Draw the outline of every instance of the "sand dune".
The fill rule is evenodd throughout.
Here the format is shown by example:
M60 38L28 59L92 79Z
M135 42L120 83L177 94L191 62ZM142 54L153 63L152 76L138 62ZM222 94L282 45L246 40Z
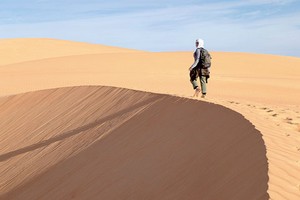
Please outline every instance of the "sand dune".
M218 105L182 98L108 87L72 87L27 93L1 99L1 143L0 168L2 172L0 188L2 199L148 199L268 199L267 189L268 177L266 150L261 134L242 115Z
M15 94L35 90L68 86L87 85L103 85L128 88L132 89L155 92L188 96L192 94L192 88L190 83L187 69L192 62L191 53L153 53L140 52L136 53L105 53L58 57L8 65L0 67L0 77L2 81L8 84L0 88L0 95ZM245 54L225 53L212 52L214 64L212 70L212 77L210 83L210 96L225 100L238 100L276 104L284 105L289 104L298 104L300 97L300 73L299 69L300 63L300 58L279 57L268 55L258 56L254 54ZM248 61L252 59L257 61L252 63Z
M125 92L134 96L134 100L128 98L122 103L138 103L140 98L161 102L158 94L149 93L169 94L178 97L162 96L181 101L202 105L206 102L214 103L233 109L249 120L262 135L265 145L268 164L264 166L268 171L268 193L271 199L279 199L298 200L300 196L300 127L300 58L280 56L238 53L211 52L213 59L212 76L209 81L207 98L199 102L189 100L193 93L188 75L188 67L193 63L192 52L172 52L152 53L76 42L39 39L18 39L14 40L0 40L4 54L0 62L0 78L2 83L0 87L0 115L2 116L0 133L1 137L1 166L19 166L2 172L1 176L7 174L2 180L6 183L2 194L12 195L12 190L21 195L29 193L36 187L43 187L43 183L51 175L53 183L57 184L55 174L63 175L65 167L77 160L69 161L78 154L78 161L84 159L80 155L86 156L87 152L95 152L101 149L98 145L103 138L92 134L83 139L79 136L83 134L72 135L72 130L86 132L89 126L84 126L97 120L102 106L112 105L111 109L104 111L110 114L119 109L131 107L127 104L114 109L115 104L112 99L102 104L95 104L95 116L85 110L85 106L78 108L70 102L79 99L88 104L85 99L89 99L94 103L93 98L101 99L97 95L93 97L92 89L83 90L74 86L91 85L113 86L147 92L142 93L129 90L117 89L120 93ZM109 136L116 139L121 127L136 122L140 129L144 128L142 122L133 120L145 112L143 108L137 110L110 123L97 128L92 127ZM51 105L55 101L63 97L71 105L62 107L57 107L51 112L43 111L37 108L33 111L26 111L34 101L43 108ZM18 175L18 170L23 167L22 163L27 163L27 158L32 166L26 175ZM228 112L235 113L220 106L208 104L220 109L212 115L219 116ZM35 119L50 119L43 122L29 123L22 115ZM58 147L56 152L43 159L47 148L52 149ZM80 195L86 189L78 186L74 196ZM159 119L160 111L150 109L152 114ZM50 183L45 185L42 191L53 188ZM79 137L75 142L67 143L71 137ZM237 125L236 133L243 132L243 128ZM64 118L68 119L65 126L60 125ZM123 146L128 142L126 138L120 141ZM177 110L173 106L175 114L171 116L175 121ZM70 86L70 89L50 89ZM107 87L108 93L113 93L114 89ZM30 152L37 156L31 160ZM47 130L45 135L41 134L40 130ZM19 94L31 91L39 91L34 93ZM9 136L5 131L17 134ZM19 109L12 113L7 110ZM213 162L208 158L204 158L209 163ZM114 176L115 171L110 171L110 175ZM127 153L134 151L128 147ZM23 132L31 133L24 137ZM116 128L116 136L114 132L112 126ZM63 114L59 112L68 108ZM131 159L136 158L133 152ZM78 143L77 147L70 143ZM24 104L29 105L25 110ZM231 142L224 144L231 146ZM18 178L12 180L10 176ZM261 183L265 185L265 178ZM221 179L218 184L223 185ZM260 190L256 194L263 194ZM215 140L209 137L210 142ZM61 139L64 143L58 144ZM60 155L57 152L66 152ZM95 138L99 139L93 144ZM19 117L14 116L19 112ZM54 91L53 95L48 91ZM70 92L71 87L74 93ZM74 169L73 174L78 170ZM41 95L45 97L43 101Z
M23 39L20 38L16 39L0 39L0 51L1 53L0 66L3 65L41 59L54 57L58 57L74 55L90 54L103 53L115 53L134 52L138 52L137 50L133 50L124 48L107 46L101 45L96 45L87 43L79 42L75 42L62 40L39 38L30 38Z

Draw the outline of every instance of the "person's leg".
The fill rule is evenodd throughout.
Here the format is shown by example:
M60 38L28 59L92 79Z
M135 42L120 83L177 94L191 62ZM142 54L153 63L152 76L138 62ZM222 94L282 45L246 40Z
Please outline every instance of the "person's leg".
M190 72L190 82L192 83L193 89L196 89L198 86L197 82L198 74L196 69L192 69Z
M195 88L195 92L193 96L194 97L198 97L200 92L201 92L200 88L198 86Z
M194 81L191 81L193 88L194 89L198 88L197 80L192 80Z
M200 88L198 86L197 79L199 75L198 76L198 71L196 69L192 69L194 70L191 70L190 75L190 81L192 84L193 88L195 91L194 95L192 96L194 97L198 97L198 96L200 92Z
M202 95L202 97L206 97L205 96L207 92L206 85L206 77L204 76L200 76L200 80Z

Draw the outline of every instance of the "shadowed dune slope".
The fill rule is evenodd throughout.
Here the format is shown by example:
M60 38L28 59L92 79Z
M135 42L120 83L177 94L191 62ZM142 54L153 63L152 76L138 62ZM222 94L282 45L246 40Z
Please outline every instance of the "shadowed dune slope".
M171 96L110 87L82 86L45 90L4 97L0 99L0 198L7 199L135 199L218 199L242 200L268 199L268 167L265 146L259 131L240 114L224 107L209 103Z

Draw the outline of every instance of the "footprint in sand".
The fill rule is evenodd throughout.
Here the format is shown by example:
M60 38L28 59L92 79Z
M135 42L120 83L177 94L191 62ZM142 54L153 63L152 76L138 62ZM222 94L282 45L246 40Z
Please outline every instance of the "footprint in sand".
M291 135L289 133L285 133L285 136L289 137Z
M287 123L290 124L294 124L292 121L293 119L289 117L287 117L283 120Z
M247 104L248 108L249 107L257 108L256 107L255 105Z
M275 117L279 115L275 113L276 114L272 114L273 117Z
M233 101L227 101L232 104L237 104L237 105L241 103Z

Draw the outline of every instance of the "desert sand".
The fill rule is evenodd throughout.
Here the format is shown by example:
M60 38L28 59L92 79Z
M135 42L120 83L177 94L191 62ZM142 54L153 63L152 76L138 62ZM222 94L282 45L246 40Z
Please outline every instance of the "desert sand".
M300 58L293 57L232 52L211 52L213 60L207 98L192 98L193 90L189 81L188 68L193 62L192 52L163 52L157 53L76 42L50 39L2 39L0 43L1 56L0 63L0 163L0 199L180 199L300 199Z

